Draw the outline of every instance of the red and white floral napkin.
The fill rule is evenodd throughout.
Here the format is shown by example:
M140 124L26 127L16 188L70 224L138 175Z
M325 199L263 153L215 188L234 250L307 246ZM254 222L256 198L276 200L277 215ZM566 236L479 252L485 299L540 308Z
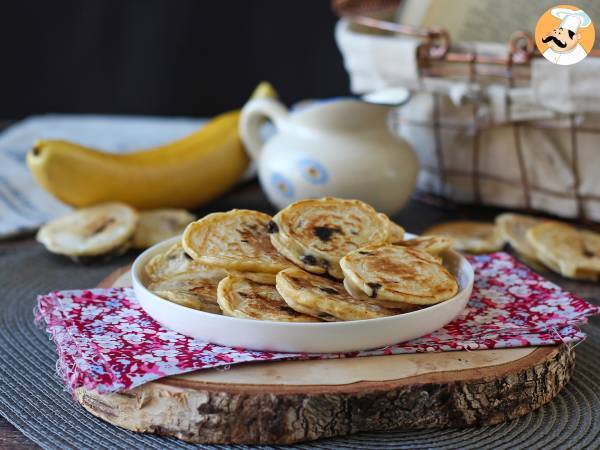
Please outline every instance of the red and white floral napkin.
M266 361L286 359L325 359L408 353L504 348L546 345L579 341L586 337L576 326L586 322L586 317L600 312L599 308L567 292L533 272L505 252L469 258L475 270L475 282L472 296L463 314L445 327L424 337L379 349L341 354L310 354L266 352L227 347L192 339L162 327L141 309L131 288L77 290L54 292L38 298L37 318L45 321L49 332L57 347L59 358L58 369L70 390L81 386L105 393L125 390L162 377L197 370L253 361Z

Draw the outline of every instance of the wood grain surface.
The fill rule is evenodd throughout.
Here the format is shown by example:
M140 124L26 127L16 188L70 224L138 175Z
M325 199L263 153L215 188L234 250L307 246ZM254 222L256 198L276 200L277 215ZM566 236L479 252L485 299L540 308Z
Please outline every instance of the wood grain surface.
M574 353L563 346L383 356L332 360L266 362L236 365L227 370L209 369L161 379L123 393L103 395L81 388L76 391L76 399L91 413L109 422L130 430L174 436L190 442L228 444L287 444L366 431L406 428L438 428L496 424L519 417L550 401L570 379L574 365ZM104 287L130 285L128 266L115 271L98 285Z

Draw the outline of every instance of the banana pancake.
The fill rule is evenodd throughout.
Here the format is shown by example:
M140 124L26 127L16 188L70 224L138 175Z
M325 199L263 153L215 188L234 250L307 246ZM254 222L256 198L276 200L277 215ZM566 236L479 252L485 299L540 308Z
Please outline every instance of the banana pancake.
M345 276L351 285L364 293L370 298L419 305L427 305L439 303L452 297L458 292L458 283L445 267L438 263L434 257L418 249L392 245L381 245L364 247L348 254L340 262Z
M180 242L177 242L165 252L155 256L146 264L145 269L146 273L151 280L161 279L178 273L187 272L195 271L195 263L192 259L184 250Z
M139 219L138 224L132 239L132 244L134 248L143 249L175 236L181 234L189 223L195 220L195 216L183 209L157 209L149 211L143 211L139 213Z
M221 281L218 286L218 302L225 315L235 317L258 320L293 322L318 322L319 320L311 316L303 314L289 307L277 291L274 286L256 283L247 279L233 276L228 276Z
M537 258L544 264L554 271L568 278L592 280L597 280L600 273L600 235L587 230L580 230L570 225L555 221L547 221L530 228L526 234L528 241L536 253Z
M442 236L421 236L403 241L398 244L405 247L414 248L421 250L433 256L437 257L452 247L452 242L449 238ZM437 261L441 263L441 258L437 258Z
M188 225L182 237L182 244L185 251L197 262L219 266L229 270L245 272L268 273L274 274L283 269L292 266L290 262L278 253L271 243L267 229L271 216L257 211L245 210L232 210L228 212L210 214L199 220Z
M340 282L307 272L299 268L289 268L278 273L276 279L276 286L277 290L290 307L323 320L330 321L342 321L361 320L396 315L397 311L386 308L371 300L360 300L352 297Z
M218 266L212 266L194 261L184 250L180 242L178 242L171 247L167 252L154 256L148 263L145 268L147 274L150 280L155 280L168 278L175 274L197 272L202 276L202 272L206 270L214 271ZM242 272L234 270L221 268L220 270L223 274L223 277L230 275L245 277L251 280L259 283L275 285L275 274L269 273Z
M351 200L332 198L303 200L293 203L274 216L269 228L273 245L280 253L307 271L320 274L328 274L339 279L343 279L343 275L338 261L347 253L368 244L383 243L387 241L390 230L390 220L383 214L379 214L370 206L358 200Z
M377 304L386 308L393 309L397 313L402 313L414 311L420 309L419 306L401 302L394 301L390 301L379 299L373 299L368 296L363 292L351 283L349 279L345 278L343 282L343 285L347 292L353 297L358 300L371 301L376 300Z
M138 220L138 214L134 209L124 204L113 202L80 209L53 220L42 226L37 234L37 240L45 246L50 252L69 256L74 258L104 255L115 252L122 252L129 247L129 242L135 230Z
M501 250L504 244L504 240L495 225L491 223L470 221L453 221L439 224L429 228L422 235L435 235L444 236L451 239L453 249L470 253L485 253Z
M503 213L496 217L495 222L503 239L509 243L512 248L527 260L536 261L537 259L536 251L527 239L527 231L531 228L542 223L542 220L530 216L511 213Z
M217 287L220 281L227 275L223 269L205 266L202 271L178 273L167 278L154 281L149 284L148 289L157 295L165 299L184 306L198 310L217 314L221 314L221 310L217 302Z

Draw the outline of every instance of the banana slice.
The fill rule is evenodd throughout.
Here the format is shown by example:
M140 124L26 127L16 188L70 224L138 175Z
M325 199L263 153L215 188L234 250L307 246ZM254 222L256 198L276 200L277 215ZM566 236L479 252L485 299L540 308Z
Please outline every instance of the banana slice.
M50 252L75 258L96 256L109 254L116 251L121 252L128 247L128 243L134 232L138 221L138 213L132 208L122 203L105 203L72 212L49 222L40 229L37 235L37 240L45 246Z
M137 228L134 234L132 244L134 248L140 249L144 249L172 237L182 233L187 225L191 222L195 220L195 216L182 209L157 209L155 210L141 212L139 216L139 220Z

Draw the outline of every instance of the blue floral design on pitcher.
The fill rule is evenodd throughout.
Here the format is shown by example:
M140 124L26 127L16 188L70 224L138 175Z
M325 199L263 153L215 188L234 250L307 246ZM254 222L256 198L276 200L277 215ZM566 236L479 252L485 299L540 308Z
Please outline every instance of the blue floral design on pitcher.
M291 182L285 177L280 173L274 171L271 175L270 182L275 191L287 198L293 198L294 194L294 188Z
M320 185L326 184L329 179L329 176L327 171L323 165L317 161L313 159L306 158L298 161L298 165L301 174L304 180L311 184Z

